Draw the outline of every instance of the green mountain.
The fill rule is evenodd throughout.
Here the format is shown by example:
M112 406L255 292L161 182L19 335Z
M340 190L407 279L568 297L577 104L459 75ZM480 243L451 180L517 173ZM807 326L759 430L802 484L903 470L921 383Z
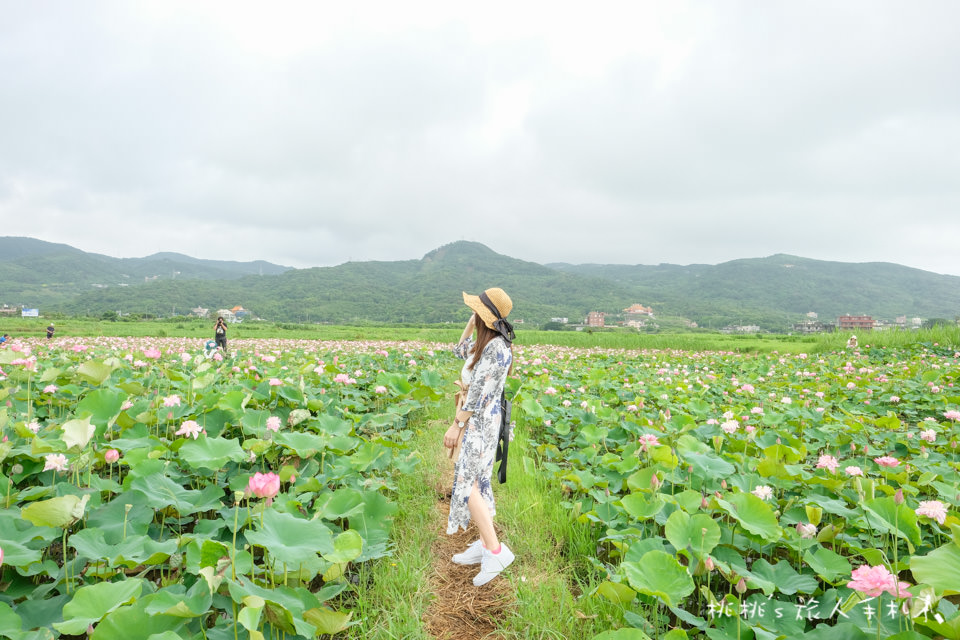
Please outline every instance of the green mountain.
M580 322L591 309L616 314L634 302L653 307L656 315L685 317L711 329L733 324L755 324L770 330L784 330L812 310L828 323L845 313L865 314L890 321L898 316L951 319L960 314L960 277L940 275L888 263L857 264L820 261L785 255L732 261L717 265L542 265L501 255L481 244L457 241L430 252L420 259L389 262L351 262L329 268L291 269L261 262L240 263L200 260L177 254L160 254L140 259L116 259L28 239L0 238L0 304L38 306L42 311L95 316L119 312L163 317L181 315L198 306L215 310L241 305L264 319L289 322L392 322L433 323L463 320L466 314L460 292L476 293L490 286L502 286L515 300L513 319L538 324L557 316Z
M619 309L630 296L624 288L597 278L567 273L498 254L481 244L460 241L435 250L418 260L387 262L352 262L333 267L292 270L276 276L250 276L232 281L205 282L180 280L154 281L135 287L99 289L87 292L56 308L64 313L94 315L113 310L167 316L175 308L185 312L196 305L218 310L239 304L264 318L280 321L323 322L397 322L434 323L466 319L461 291L476 293L492 286L501 286L520 302L512 318L539 323L556 316L565 316L576 322L597 305Z
M50 307L67 303L86 291L99 288L128 287L153 280L231 280L254 274L279 274L291 269L263 261L241 262L203 260L176 253L159 253L141 258L117 258L85 252L64 244L51 243L31 238L19 237L0 237L0 304Z

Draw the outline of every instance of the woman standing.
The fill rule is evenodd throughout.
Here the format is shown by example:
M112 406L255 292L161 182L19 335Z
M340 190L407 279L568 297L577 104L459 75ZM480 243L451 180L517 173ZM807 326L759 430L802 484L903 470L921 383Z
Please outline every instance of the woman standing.
M476 296L463 293L464 303L474 311L454 351L455 355L465 361L460 375L465 391L463 404L458 410L453 424L444 435L444 446L451 449L460 444L460 453L455 466L453 488L447 533L454 534L461 528L466 529L471 517L479 530L480 538L451 559L457 564L480 564L480 570L473 580L474 586L481 586L494 578L515 559L512 551L497 538L492 519L495 514L495 505L491 482L501 424L501 398L506 380L512 364L512 341L514 337L512 326L505 319L512 309L512 301L501 288L491 288Z
M227 340L226 338L227 326L224 319L221 315L217 320L215 327L215 340L216 346L222 348L225 354L227 352Z

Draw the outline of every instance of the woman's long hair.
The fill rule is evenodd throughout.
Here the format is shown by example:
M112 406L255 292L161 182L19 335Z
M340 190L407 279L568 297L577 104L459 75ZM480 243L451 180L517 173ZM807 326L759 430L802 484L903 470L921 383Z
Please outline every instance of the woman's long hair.
M491 340L501 335L499 333L487 327L482 319L475 312L475 323L477 334L477 339L473 349L473 358L468 365L468 369L473 370L476 365L479 361L484 350ZM512 344L507 346L512 350ZM510 371L512 371L512 360L511 362Z

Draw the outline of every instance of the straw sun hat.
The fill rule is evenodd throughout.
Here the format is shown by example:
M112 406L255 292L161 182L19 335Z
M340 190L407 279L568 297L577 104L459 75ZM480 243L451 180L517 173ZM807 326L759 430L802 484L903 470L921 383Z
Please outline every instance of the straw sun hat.
M479 315L480 318L488 328L496 330L495 325L497 319L493 312L487 307L478 295L470 295L463 291L463 299L465 304ZM512 301L508 295L500 288L491 288L484 291L484 293L500 314L501 318L505 319L512 309Z

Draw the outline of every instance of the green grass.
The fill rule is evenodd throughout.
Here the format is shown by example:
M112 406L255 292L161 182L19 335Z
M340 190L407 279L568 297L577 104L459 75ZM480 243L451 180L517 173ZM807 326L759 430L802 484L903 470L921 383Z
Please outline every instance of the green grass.
M600 331L541 331L520 326L517 330L517 345L553 345L581 348L648 349L699 351L730 351L750 353L765 353L775 351L783 353L826 352L845 348L848 333L804 335L757 334L741 335L700 332L645 334L621 329ZM460 336L461 327L452 325L416 326L347 326L279 323L251 321L230 326L229 339L274 338L334 340L384 340L452 343ZM186 318L157 321L102 321L84 318L56 318L57 337L76 336L184 337L205 340L213 338L213 321ZM960 348L960 326L942 326L930 329L866 332L859 335L860 346L899 347L920 343ZM0 333L8 333L13 337L43 337L50 319L0 318Z
M498 512L496 518L503 530L503 538L517 554L517 560L502 578L510 580L516 592L516 604L500 631L499 637L533 639L591 638L596 634L616 626L622 616L617 605L592 594L604 577L585 559L595 555L600 533L594 526L577 522L565 506L562 488L558 481L540 469L528 454L528 443L521 427L510 448L507 484L495 486Z
M431 545L440 533L435 527L433 510L436 504L436 494L432 489L439 475L439 467L431 463L433 458L427 448L440 446L436 431L429 428L436 420L448 417L449 411L437 405L417 417L416 434L411 443L413 450L426 453L421 455L421 462L416 473L399 477L394 498L399 508L395 516L391 538L394 548L393 555L373 563L364 563L357 585L350 596L359 624L351 628L347 637L377 640L426 639L430 637L423 628L423 618L432 598L429 588L429 581L432 569Z

